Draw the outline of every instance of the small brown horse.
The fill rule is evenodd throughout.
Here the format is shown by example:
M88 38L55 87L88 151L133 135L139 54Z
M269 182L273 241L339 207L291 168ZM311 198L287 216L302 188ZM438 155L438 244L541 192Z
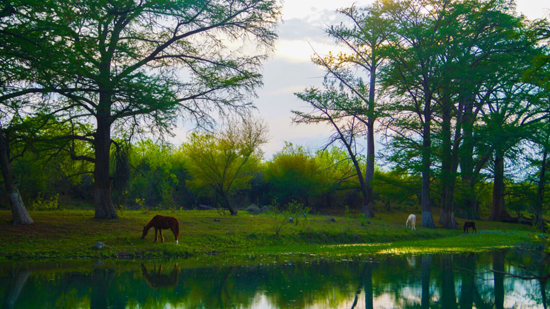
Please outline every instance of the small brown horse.
M146 236L150 228L153 227L155 230L155 243L158 237L156 232L160 231L161 242L164 242L164 238L163 236L162 229L171 229L175 237L175 243L178 244L179 230L179 222L177 218L158 215L156 215L148 221L143 230L142 237L143 240Z

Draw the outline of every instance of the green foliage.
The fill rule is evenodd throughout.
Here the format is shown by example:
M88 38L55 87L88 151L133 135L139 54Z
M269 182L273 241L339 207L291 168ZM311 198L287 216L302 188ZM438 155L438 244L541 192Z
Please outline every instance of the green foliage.
M405 174L400 173L396 171L385 172L378 170L375 173L375 177L376 193L379 200L385 207L388 211L392 208L400 209L415 208L420 203L421 187L421 179L417 176L408 176Z
M321 193L323 189L322 184L324 179L319 166L315 159L301 146L295 146L290 143L286 143L282 151L274 155L272 161L267 163L266 172L266 180L273 189L273 194L275 198L283 203L287 203L293 200L301 201L303 203L307 203L310 198Z
M33 202L31 208L33 210L59 210L61 209L59 203L59 194L58 194L54 196L49 199L45 198L40 194L33 200Z
M234 121L228 123L225 129L212 134L204 133L192 133L187 142L182 145L180 150L189 160L186 166L192 178L187 182L192 189L199 194L206 194L218 198L221 205L235 215L236 211L232 205L231 199L238 191L250 188L250 183L258 168L262 154L260 146L267 142L267 127L260 121L252 119L244 119L241 123Z
M0 9L5 16L0 17L0 61L3 65L0 74L0 105L35 114L47 115L62 123L78 127L93 123L88 133L77 130L59 132L56 138L74 143L86 142L93 155L71 155L73 159L85 160L94 164L96 218L116 218L110 195L110 149L113 136L126 139L143 134L163 135L172 131L178 116L196 120L201 127L213 124L212 111L222 112L245 111L250 105L249 100L255 89L262 84L260 70L261 64L277 38L274 28L280 17L280 5L274 0L217 1L213 2L193 1L64 1L48 0L33 2L15 0ZM164 205L172 206L170 186L158 182L156 189ZM240 42L255 45L256 51L251 55L236 49Z
M182 157L175 154L173 147L170 145L154 143L152 140L145 140L132 147L129 156L129 163L133 168L130 175L129 190L128 198L132 200L140 199L144 199L146 204L152 206L163 205L167 208L171 208L175 207L173 196L175 190L181 180L176 175L177 171L183 168Z

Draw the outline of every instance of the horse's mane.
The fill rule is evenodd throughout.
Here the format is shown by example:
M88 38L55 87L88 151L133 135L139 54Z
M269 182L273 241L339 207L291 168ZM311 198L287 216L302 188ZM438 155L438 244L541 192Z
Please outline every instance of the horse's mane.
M149 220L148 221L145 226L146 227L150 226L151 222L158 216L154 216Z

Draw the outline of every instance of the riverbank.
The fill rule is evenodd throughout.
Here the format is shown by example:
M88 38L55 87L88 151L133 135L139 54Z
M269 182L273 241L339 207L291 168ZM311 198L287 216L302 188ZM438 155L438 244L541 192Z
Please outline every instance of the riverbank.
M385 254L480 251L514 246L520 243L532 241L536 233L533 228L525 225L480 221L476 221L478 235L464 235L462 230L429 229L418 226L416 231L406 230L405 223L408 213L403 212L379 213L376 218L369 218L309 215L291 223L284 221L278 216L266 214L253 215L241 210L238 216L225 215L216 211L122 211L118 220L101 221L93 219L93 210L66 210L61 211L32 211L31 215L36 223L32 226L15 227L8 223L12 214L8 211L0 211L0 260L42 259L55 258L156 259L186 258L192 256L254 257L281 256L356 257L377 254ZM140 239L144 224L155 214L177 217L181 223L179 244L175 245L172 231L164 230L165 243L154 243L154 230L150 231L145 240ZM92 247L98 241L107 246L99 250ZM436 214L433 221L439 220ZM459 220L460 225L465 220Z

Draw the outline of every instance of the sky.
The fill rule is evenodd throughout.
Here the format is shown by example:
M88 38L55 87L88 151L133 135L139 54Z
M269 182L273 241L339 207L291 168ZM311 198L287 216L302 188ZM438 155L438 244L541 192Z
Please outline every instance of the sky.
M322 70L311 62L311 56L316 52L321 55L325 55L330 51L336 52L339 48L333 40L327 37L324 30L329 25L338 24L342 19L334 10L354 5L361 7L370 4L372 0L286 0L283 4L282 13L283 23L277 26L277 30L279 37L275 45L275 50L264 64L262 72L264 79L264 86L257 90L258 97L253 101L257 109L256 115L263 119L269 127L269 142L262 147L265 155L264 159L270 159L272 155L283 148L285 141L305 146L312 150L320 149L328 140L331 134L330 128L323 125L297 125L292 123L292 110L309 111L307 104L297 98L294 94L312 86L321 86L324 74ZM518 12L524 14L530 19L543 18L550 18L550 0L516 0ZM177 145L185 140L186 129L182 127L175 131L176 135L172 141Z

